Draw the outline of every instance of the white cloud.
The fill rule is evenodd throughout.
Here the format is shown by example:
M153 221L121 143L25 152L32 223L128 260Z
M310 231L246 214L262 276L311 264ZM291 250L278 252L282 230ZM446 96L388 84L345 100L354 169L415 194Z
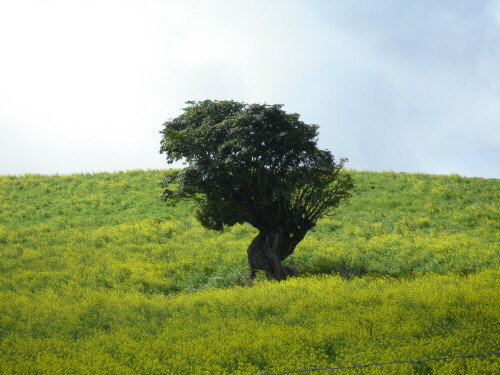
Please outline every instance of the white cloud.
M116 0L84 1L20 1L0 3L0 47L3 53L0 62L0 173L40 172L45 173L165 167L164 159L158 154L160 126L164 121L179 114L186 100L231 99L248 102L284 103L287 110L301 113L304 121L321 125L321 145L351 159L351 166L360 169L416 170L443 173L451 172L496 177L500 174L499 167L493 160L499 153L500 88L492 77L500 75L499 1L421 3L407 4L395 1L366 2L362 7L353 2L287 1L120 1Z

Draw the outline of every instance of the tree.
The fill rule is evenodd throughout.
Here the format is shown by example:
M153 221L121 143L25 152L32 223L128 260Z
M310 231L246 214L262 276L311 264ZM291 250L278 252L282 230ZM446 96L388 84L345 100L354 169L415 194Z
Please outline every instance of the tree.
M294 252L297 245L322 216L348 198L353 187L351 176L343 168L346 158L336 162L330 151L317 149L318 126L306 124L299 120L299 114L283 112L282 105L248 104L231 101L207 101L187 102L188 106L181 115L166 122L163 126L160 152L165 154L169 163L181 160L187 165L184 169L168 174L159 184L165 188L162 198L173 205L182 198L196 201L196 217L204 227L217 230L240 223L248 223L260 231L248 247L248 258L253 279L257 270L264 270L269 277L279 280L285 279L289 271L281 262Z

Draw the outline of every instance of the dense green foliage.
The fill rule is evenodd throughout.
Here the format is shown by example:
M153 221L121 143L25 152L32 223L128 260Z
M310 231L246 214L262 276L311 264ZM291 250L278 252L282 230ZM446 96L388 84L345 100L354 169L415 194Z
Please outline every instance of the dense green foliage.
M194 203L186 202L170 208L158 202L163 189L155 184L164 175L162 171L132 171L124 173L63 176L0 176L0 373L201 373L255 373L400 360L411 360L458 354L498 351L498 304L500 196L499 181L446 176L393 173L351 172L358 187L349 205L341 206L334 216L322 219L287 261L298 270L298 276L282 283L267 282L262 276L249 288L248 269L244 255L248 242L257 232L249 225L236 225L219 233L206 230L193 218ZM498 358L486 357L410 365L393 365L349 373L441 373L498 373Z
M163 198L170 201L186 198L197 201L197 216L204 227L219 230L225 225L249 223L261 231L271 230L283 226L293 233L302 229L309 230L328 208L337 206L343 200L350 196L349 191L353 186L349 174L342 170L344 162L336 163L331 152L317 148L318 126L306 124L299 119L299 115L286 113L280 105L245 104L232 101L189 102L182 115L165 123L162 132L161 152L166 154L168 162L183 160L188 164L185 168L165 178Z

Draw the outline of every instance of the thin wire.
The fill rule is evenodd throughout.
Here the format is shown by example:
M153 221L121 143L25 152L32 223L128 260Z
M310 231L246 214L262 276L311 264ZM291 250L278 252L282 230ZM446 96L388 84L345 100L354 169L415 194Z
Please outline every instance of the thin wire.
M359 365L351 366L334 367L318 368L314 368L298 370L293 370L272 374L258 374L261 375L281 375L295 373L315 371L336 370L343 369L347 369L364 368L372 366L379 366L393 364L417 364L432 361L446 360L451 359L458 358L462 358L481 357L500 354L500 352L490 352L492 353L480 354L474 354L458 355L446 357L442 357L434 358L412 361L397 361L381 363L375 363Z

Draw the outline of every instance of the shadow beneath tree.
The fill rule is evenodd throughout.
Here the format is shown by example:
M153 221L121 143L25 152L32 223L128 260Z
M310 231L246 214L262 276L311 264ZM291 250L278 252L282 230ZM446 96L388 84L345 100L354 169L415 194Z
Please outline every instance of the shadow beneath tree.
M320 258L321 259L312 260L308 262L304 262L295 260L286 263L287 268L293 270L289 275L297 277L315 275L337 275L348 280L354 278L361 277L368 274L368 270L362 265L351 265L346 263L345 261L339 260Z
M440 272L435 270L423 271L414 269L410 265L406 268L382 271L371 269L362 264L348 263L344 260L324 258L313 258L306 261L294 259L286 262L286 268L293 270L288 275L298 277L305 277L313 275L337 275L347 280L365 276L400 279L403 278L415 278L427 273L438 274L453 274L465 277L477 273L478 269L471 267L467 269L452 269L445 272Z

